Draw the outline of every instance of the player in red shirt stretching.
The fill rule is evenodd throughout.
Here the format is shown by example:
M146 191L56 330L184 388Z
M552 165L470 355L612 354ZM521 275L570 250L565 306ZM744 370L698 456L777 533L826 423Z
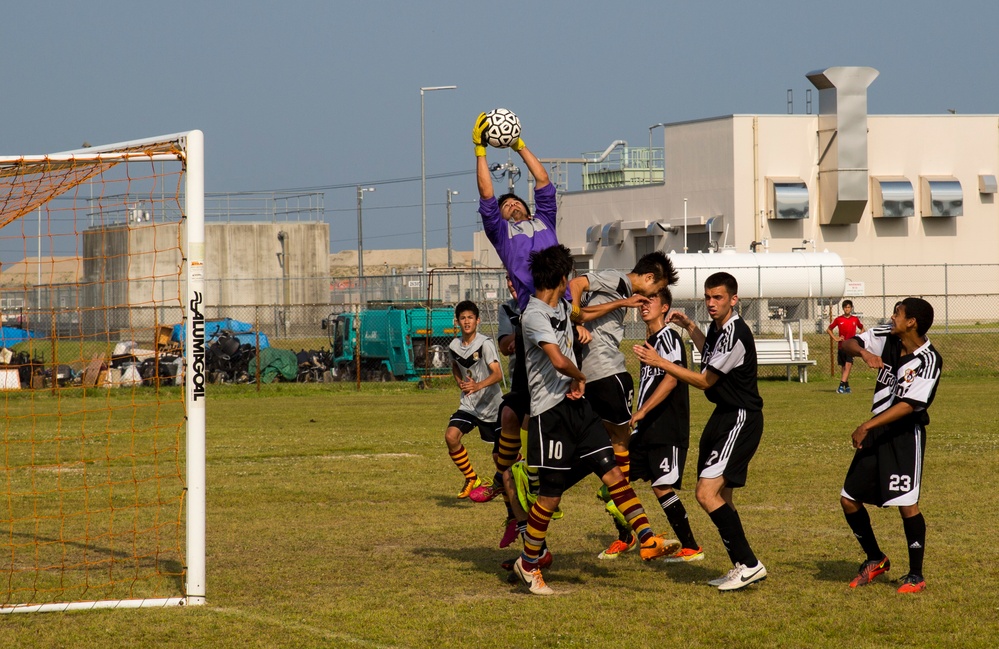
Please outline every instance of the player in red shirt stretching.
M851 391L848 380L852 367L853 358L843 351L843 342L852 338L859 332L863 332L865 328L857 316L852 315L853 305L852 300L844 300L842 304L843 314L835 318L826 330L832 339L838 342L837 362L842 368L841 380L837 392L841 394L849 394ZM838 328L838 334L832 332Z

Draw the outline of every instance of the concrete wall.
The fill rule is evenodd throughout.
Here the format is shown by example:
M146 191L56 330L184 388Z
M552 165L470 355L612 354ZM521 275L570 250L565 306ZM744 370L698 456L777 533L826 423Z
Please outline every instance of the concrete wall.
M325 304L329 302L329 227L327 223L305 222L286 222L282 223L220 223L206 224L206 288L209 302L234 305L257 304ZM281 264L282 242L277 238L280 232L284 233L285 269ZM287 282L274 279L288 277ZM261 277L272 281L261 282Z
M210 223L205 225L205 267L206 301L210 304L248 305L253 304L327 304L329 300L329 226L324 223ZM108 306L127 305L134 307L181 304L184 292L183 277L177 279L183 262L180 245L184 236L182 223L159 224L143 223L85 231L83 238L83 302ZM283 232L286 270L282 269L278 232Z

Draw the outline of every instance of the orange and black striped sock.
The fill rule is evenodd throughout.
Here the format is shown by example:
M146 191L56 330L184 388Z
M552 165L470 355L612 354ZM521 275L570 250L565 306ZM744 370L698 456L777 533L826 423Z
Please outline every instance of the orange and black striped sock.
M449 455L457 467L462 473L466 479L470 479L474 480L477 477L476 473L472 467L470 459L464 446L460 444L458 450L453 452L449 452Z
M631 525L642 544L653 535L650 523L638 498L633 489L626 481L623 480L609 487L610 494L615 504Z
M520 430L508 431L505 429L501 429L497 455L495 461L498 471L502 472L509 468L516 460L519 454L521 446Z
M622 452L615 451L615 462L617 466L621 471L625 480L630 482L630 456L629 451L626 449Z
M524 547L522 559L524 564L536 564L542 549L553 512L546 509L535 502L529 511L526 532L524 536Z

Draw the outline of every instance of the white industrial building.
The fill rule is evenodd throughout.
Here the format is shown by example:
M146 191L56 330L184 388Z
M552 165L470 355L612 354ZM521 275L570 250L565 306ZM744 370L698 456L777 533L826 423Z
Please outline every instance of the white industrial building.
M579 269L631 268L638 257L655 248L671 253L727 252L758 257L792 252L831 253L848 269L844 281L856 295L974 293L994 293L999 274L999 206L996 201L999 166L999 115L868 115L866 92L879 73L869 67L835 67L807 74L819 94L819 114L732 115L664 125L664 182L561 193L558 228L560 240L572 250ZM475 259L482 265L498 264L487 241L481 236L476 239ZM789 267L786 257L773 265L760 258L748 265ZM719 259L719 266L748 263ZM629 157L650 161L654 156L641 154ZM798 271L787 267L788 280Z

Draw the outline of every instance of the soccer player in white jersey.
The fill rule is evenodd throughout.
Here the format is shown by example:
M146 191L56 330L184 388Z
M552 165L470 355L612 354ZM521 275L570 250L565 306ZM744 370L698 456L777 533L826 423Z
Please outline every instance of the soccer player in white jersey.
M613 269L590 272L570 280L569 289L573 301L572 320L589 331L592 340L582 348L580 369L588 376L587 399L603 421L614 450L616 463L628 480L630 467L628 449L631 432L632 403L634 394L634 382L626 367L626 358L620 347L624 334L624 320L627 308L639 308L662 288L677 282L677 274L671 262L664 253L657 251L642 256L631 272L625 273ZM637 540L632 531L614 507L604 487L597 494L604 501L616 524L619 536L598 556L602 559L615 559L636 547Z
M633 430L629 447L631 458L630 480L648 480L656 497L681 545L677 551L662 560L669 562L687 562L704 560L704 552L695 540L685 507L673 489L680 489L689 445L690 410L688 385L668 375L660 368L641 363L636 410L631 419ZM639 309L647 328L647 343L663 358L685 369L688 365L686 351L680 335L665 324L672 301L670 288L663 288Z
M758 447L764 427L763 402L757 387L757 358L754 338L749 328L734 310L738 300L738 283L730 273L720 272L707 277L704 284L705 306L712 321L705 335L694 321L678 311L671 312L670 320L687 330L693 342L701 348L702 367L700 373L665 360L649 344L633 347L641 362L664 369L667 374L705 392L705 396L716 405L702 434L699 446L698 475L695 496L718 530L734 567L725 576L707 582L722 591L738 590L767 578L766 568L756 557L747 539L733 500L733 489L745 486L750 462Z
M450 343L449 349L452 363L452 372L462 394L458 410L451 417L445 433L445 439L451 459L466 479L457 499L467 498L473 489L481 484L466 450L461 441L463 435L478 427L482 440L493 444L498 428L498 408L503 395L499 384L502 379L502 371L496 349L491 339L477 332L480 320L478 307L472 301L462 301L456 306L455 315L462 334Z
M898 593L917 593L926 588L922 567L926 540L926 524L918 505L926 440L927 411L935 396L942 369L942 358L925 335L933 323L933 307L921 298L908 297L896 305L889 325L874 327L844 342L843 350L852 356L861 356L868 366L878 371L872 409L873 416L855 429L851 437L855 453L841 492L841 502L847 522L867 556L849 587L854 588L865 585L890 569L891 563L878 545L865 504L883 507L894 506L899 508L909 553L909 572L901 578Z

